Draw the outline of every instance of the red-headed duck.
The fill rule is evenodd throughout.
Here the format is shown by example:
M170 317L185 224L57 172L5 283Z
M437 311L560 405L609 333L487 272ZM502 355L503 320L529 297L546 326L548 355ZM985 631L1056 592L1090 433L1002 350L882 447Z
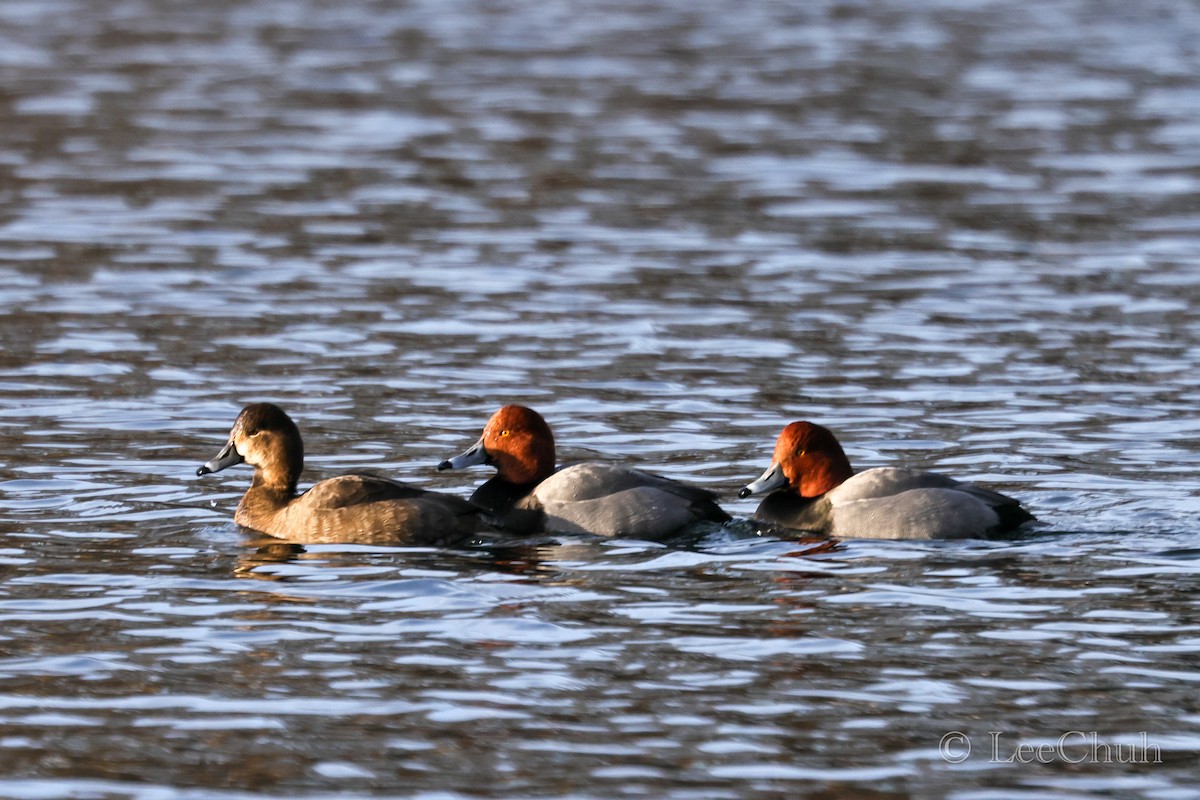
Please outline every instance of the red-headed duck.
M246 406L235 420L228 442L216 457L199 468L196 475L214 473L243 462L255 468L252 484L237 506L235 523L283 539L303 543L358 543L383 545L446 544L467 540L477 533L491 530L480 518L480 509L466 501L364 473L352 473L321 481L302 494L297 494L297 483L303 467L303 444L297 427L285 412L273 404L259 403Z
M657 539L668 537L699 521L726 522L730 517L718 506L713 492L638 470L596 462L579 463L556 470L554 437L549 426L537 411L518 405L508 405L493 413L477 443L462 454L439 464L438 470L455 469L486 463L497 468L497 475L479 486L470 501L488 510L502 527L527 532L589 533L594 535Z
M897 468L873 468L855 475L839 442L827 428L801 420L787 425L777 439L772 464L759 478L739 491L739 497L768 493L754 514L754 520L797 530L811 531L839 538L914 539L978 538L1014 529L1035 518L1012 497L936 474Z

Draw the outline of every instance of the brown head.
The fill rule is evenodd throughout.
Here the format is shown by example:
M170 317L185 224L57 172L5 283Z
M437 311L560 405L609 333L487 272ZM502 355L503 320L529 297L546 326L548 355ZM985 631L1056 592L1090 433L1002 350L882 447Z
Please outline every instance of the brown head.
M229 441L217 456L197 470L198 475L209 474L243 462L255 467L254 485L293 494L303 467L303 446L300 434L295 424L281 408L269 403L255 403L247 406L242 410L231 429Z
M780 489L785 486L803 497L816 497L831 490L852 476L853 472L848 459L833 433L821 426L807 421L797 421L786 426L777 439L771 466L755 481L743 488L739 493L739 497Z
M494 465L497 469L497 478L519 485L540 482L553 473L555 466L555 448L553 435L549 426L538 412L524 406L508 405L495 412L488 421L478 442L462 454L439 464L438 470L455 469L482 463Z

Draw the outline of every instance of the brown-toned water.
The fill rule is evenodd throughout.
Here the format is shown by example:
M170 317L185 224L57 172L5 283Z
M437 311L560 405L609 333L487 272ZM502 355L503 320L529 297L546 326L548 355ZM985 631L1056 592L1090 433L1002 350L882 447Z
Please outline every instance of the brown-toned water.
M464 797L1194 797L1200 744L1197 487L1200 375L1200 12L1188 2L882 3L224 2L0 3L0 796L29 798ZM731 528L684 547L578 537L457 550L272 545L248 538L231 523L247 470L196 480L244 402L280 402L305 432L309 480L364 467L465 496L486 472L436 474L434 464L469 445L494 407L517 400L541 409L555 428L564 458L613 458L713 487L740 518L755 508L733 493L764 468L780 427L802 417L836 429L858 468L905 463L977 480L1023 499L1045 524L1012 543L783 542Z

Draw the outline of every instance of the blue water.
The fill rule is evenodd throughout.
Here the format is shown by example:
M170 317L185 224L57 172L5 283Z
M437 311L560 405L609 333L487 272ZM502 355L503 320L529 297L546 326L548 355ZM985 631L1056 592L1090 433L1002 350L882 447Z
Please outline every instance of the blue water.
M0 797L26 798L477 797L1194 798L1200 745L1197 500L1200 300L1200 12L1186 2L636 4L474 3L63 2L0 4L0 664ZM835 429L856 468L904 464L968 478L1021 498L1043 524L1012 542L778 541L740 523L683 545L552 537L457 549L294 546L241 532L231 521L248 469L196 479L244 403L268 399L287 408L305 433L307 481L362 467L465 496L488 472L436 473L435 464L469 445L498 405L522 401L553 425L563 459L613 459L713 488L743 520L755 507L734 493L766 467L780 427L802 417Z

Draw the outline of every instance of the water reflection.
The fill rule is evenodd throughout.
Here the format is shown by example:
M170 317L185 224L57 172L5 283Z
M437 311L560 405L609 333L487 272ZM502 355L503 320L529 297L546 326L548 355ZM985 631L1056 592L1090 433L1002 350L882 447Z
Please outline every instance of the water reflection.
M247 541L245 551L238 556L235 574L240 577L268 580L282 580L284 577L270 569L273 565L284 564L297 560L306 555L305 547L295 543L263 538L258 538Z
M248 530L245 547L238 555L235 574L242 577L279 581L314 578L316 573L305 567L311 565L338 574L340 566L350 566L357 575L363 569L352 567L362 559L377 560L381 563L402 561L412 569L442 569L457 564L465 570L486 570L539 583L554 583L562 580L562 573L554 566L574 553L589 554L594 551L594 545L587 543L573 544L560 542L552 537L536 536L517 538L495 537L453 549L398 547L382 547L370 545L307 546L265 537Z

